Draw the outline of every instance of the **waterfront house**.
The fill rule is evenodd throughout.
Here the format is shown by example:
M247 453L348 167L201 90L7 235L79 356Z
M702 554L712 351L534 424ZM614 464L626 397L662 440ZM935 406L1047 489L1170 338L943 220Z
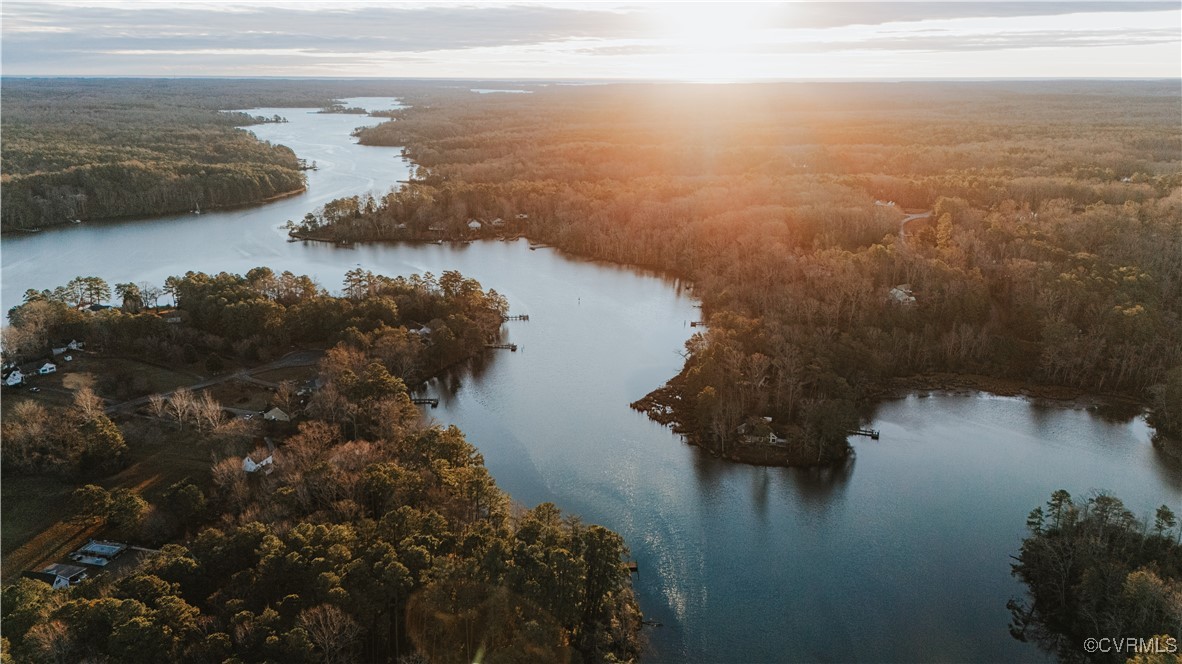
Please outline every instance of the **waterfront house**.
M470 219L467 224L469 229L475 231L480 231L483 225L479 220L474 219Z
M45 364L40 367L37 371L38 374L43 375L54 373L58 370L55 364L50 362L46 362Z

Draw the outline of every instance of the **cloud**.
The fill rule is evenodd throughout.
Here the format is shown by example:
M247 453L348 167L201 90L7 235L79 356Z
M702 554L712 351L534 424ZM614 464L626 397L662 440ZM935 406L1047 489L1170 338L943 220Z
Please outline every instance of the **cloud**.
M788 28L827 28L851 25L879 25L887 23L946 19L1037 16L1054 16L1078 13L1097 13L1166 11L1178 9L1178 2L1142 1L1069 1L1018 2L1014 1L969 2L806 2L781 4L770 20L775 27Z
M455 72L474 62L488 68L488 57L541 72L548 57L644 56L676 54L687 47L661 41L660 27L680 10L677 5L640 3L557 5L390 4L364 0L313 10L306 4L258 0L252 4L230 0L194 2L116 4L114 0L59 0L55 2L4 1L1 47L5 74L301 75L338 72L347 75L417 75L415 68L430 62ZM1050 45L1085 48L1121 45L1132 47L1179 42L1178 2L1072 2L797 2L760 6L760 29L773 38L737 45L742 52L772 54L853 51L985 51ZM1161 28L1111 29L1102 20L1097 28L1063 27L1074 14L1106 14L1127 17L1150 11L1169 12L1173 19ZM939 26L958 21L1036 22L1040 29L951 32ZM570 71L555 71L555 77L580 76L582 62L563 61Z

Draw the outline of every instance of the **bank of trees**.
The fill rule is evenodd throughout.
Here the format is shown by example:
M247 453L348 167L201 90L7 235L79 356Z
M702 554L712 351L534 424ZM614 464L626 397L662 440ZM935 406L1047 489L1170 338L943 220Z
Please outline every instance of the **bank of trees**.
M1182 361L1182 134L1176 122L1180 101L1169 85L1150 83L1083 83L1046 86L1027 84L815 84L751 86L610 86L540 90L529 96L477 96L442 90L414 92L395 121L360 131L362 143L403 146L419 168L413 183L376 201L342 200L314 219L318 236L350 240L425 238L430 227L461 234L468 219L519 218L530 236L577 253L670 271L694 281L709 328L688 346L686 369L661 397L698 441L730 456L746 419L766 415L796 450L794 462L839 460L845 453L844 433L864 405L898 378L938 372L969 373L1131 395L1148 400ZM900 232L904 206L932 212ZM1157 417L1171 423L1181 407L1161 401ZM913 305L890 296L899 285L909 286Z
M1107 637L1114 640L1163 638L1152 649L1169 652L1168 638L1177 639L1182 630L1182 548L1179 544L1180 528L1176 514L1166 505L1159 507L1150 519L1140 520L1116 497L1098 493L1079 504L1064 490L1054 492L1047 504L1032 511L1026 523L1030 532L1012 569L1028 588L1028 598L1009 602L1013 618L1010 629L1015 638L1032 641L1070 661L1123 661L1135 654L1126 649L1086 652L1085 639Z
M481 353L485 344L497 337L508 305L504 297L455 271L393 278L359 269L349 271L342 284L342 295L332 295L309 277L260 267L243 274L191 272L168 278L164 284L117 284L116 290L123 305L96 312L79 310L91 302L90 295L79 295L77 285L99 284L108 298L112 290L98 277L74 278L70 286L26 293L25 302L9 311L10 327L4 331L4 353L7 360L27 361L48 354L53 341L70 338L86 340L89 349L113 353L126 353L170 364L191 365L220 356L251 362L275 359L295 345L330 346L343 340L377 358L412 385L442 369ZM165 294L177 305L162 311L145 305L156 302Z
M631 590L624 542L618 535L543 504L530 510L514 507L485 468L482 457L458 429L428 424L410 400L407 384L475 353L500 328L506 309L504 298L457 273L391 278L358 269L346 274L341 296L331 296L306 277L259 268L242 275L190 273L169 279L166 289L177 301L183 324L166 323L149 310L82 313L48 293L14 309L12 321L25 321L47 306L65 318L61 324L87 332L88 350L190 341L204 352L241 343L268 353L292 341L330 345L319 368L321 386L310 398L295 433L269 449L250 452L257 460L270 456L269 472L246 473L240 446L216 442L220 412L210 397L183 392L150 401L148 410L163 419L174 419L209 447L213 463L208 487L180 481L151 504L133 490L82 484L73 496L78 518L94 519L119 537L165 545L124 575L105 575L62 592L27 578L3 589L3 649L18 661L221 662L307 662L634 661L639 653L640 614ZM84 391L73 410L56 414L24 401L4 421L4 469L51 472L44 464L77 447L79 460L120 458L92 441L104 427L119 431L102 413L102 403ZM84 440L69 444L52 442L58 430ZM51 337L64 331L49 324Z

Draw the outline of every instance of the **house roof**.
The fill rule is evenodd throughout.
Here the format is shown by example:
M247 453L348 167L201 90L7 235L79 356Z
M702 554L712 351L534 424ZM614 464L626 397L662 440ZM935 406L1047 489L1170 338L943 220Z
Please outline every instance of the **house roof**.
M42 569L41 572L47 574L52 574L68 578L72 578L80 574L87 572L85 568L78 566L56 563Z

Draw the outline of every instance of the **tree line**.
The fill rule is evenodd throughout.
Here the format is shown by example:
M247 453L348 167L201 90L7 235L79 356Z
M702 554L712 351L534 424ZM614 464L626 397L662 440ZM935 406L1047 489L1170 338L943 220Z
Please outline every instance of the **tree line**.
M283 120L278 116L260 117L228 110L262 107L332 108L340 96L391 94L389 81L243 81L188 79L33 79L5 77L1 83L3 103L0 126L5 138L2 148L4 197L0 204L0 224L4 230L35 229L75 221L159 215L249 204L303 189L305 183L300 163L288 147L263 142L237 127Z

